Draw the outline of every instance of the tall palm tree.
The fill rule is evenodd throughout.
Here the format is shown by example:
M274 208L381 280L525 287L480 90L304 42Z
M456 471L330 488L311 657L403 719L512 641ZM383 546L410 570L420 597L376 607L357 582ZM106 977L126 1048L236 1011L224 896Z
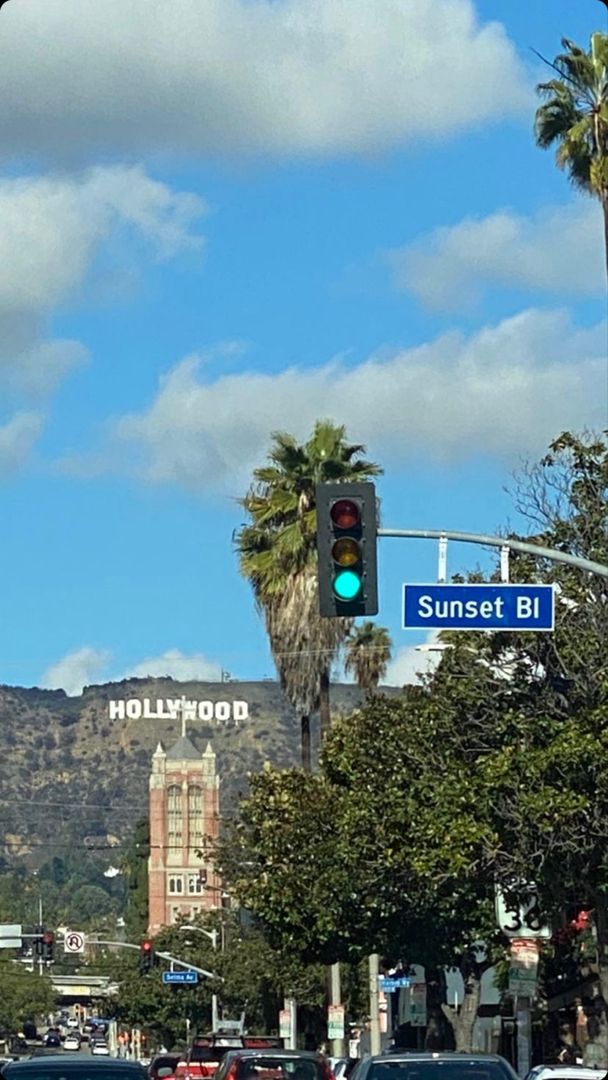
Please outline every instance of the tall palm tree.
M381 473L381 467L363 457L365 446L347 443L345 427L326 420L316 422L311 438L301 445L288 433L274 433L267 463L254 470L252 485L241 503L251 519L236 534L236 545L241 571L251 584L258 607L263 614L274 660L286 697L299 713L301 720L303 768L311 769L310 714L320 708L322 737L329 724L329 678L332 661L352 624L352 619L321 619L318 608L315 488L318 483L366 480Z
M345 671L354 673L358 686L363 690L368 692L376 688L381 680L385 675L392 653L392 642L388 630L371 622L367 621L354 629L350 634L346 643L346 650Z
M567 39L562 39L563 53L558 55L550 65L559 77L538 85L537 90L545 100L535 113L535 133L537 144L546 149L557 142L556 160L558 167L567 171L573 185L599 199L603 211L606 269L608 275L608 36L599 32L592 34L590 52L586 51Z

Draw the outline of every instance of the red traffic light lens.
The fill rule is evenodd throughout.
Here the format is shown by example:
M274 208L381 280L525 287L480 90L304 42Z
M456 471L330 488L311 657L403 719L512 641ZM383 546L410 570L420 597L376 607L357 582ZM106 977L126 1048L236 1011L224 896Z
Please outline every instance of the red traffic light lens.
M143 942L141 947L142 951L149 952L150 952L152 948L152 944L150 941L146 941L144 942Z
M333 504L330 511L331 518L335 526L342 530L350 529L358 525L361 519L361 513L359 505L350 499L340 499Z

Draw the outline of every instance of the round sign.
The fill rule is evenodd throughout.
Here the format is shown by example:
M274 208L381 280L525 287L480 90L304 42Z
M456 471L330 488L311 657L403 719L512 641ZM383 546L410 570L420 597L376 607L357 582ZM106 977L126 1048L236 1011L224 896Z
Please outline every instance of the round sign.
M65 935L64 944L65 951L69 953L80 953L84 951L85 943L85 938L82 933L74 931L67 931Z

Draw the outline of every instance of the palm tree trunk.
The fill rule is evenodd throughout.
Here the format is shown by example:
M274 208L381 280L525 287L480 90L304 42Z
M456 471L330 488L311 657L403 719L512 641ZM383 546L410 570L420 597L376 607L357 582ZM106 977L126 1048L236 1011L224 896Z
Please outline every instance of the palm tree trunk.
M608 276L608 195L602 199L602 204L604 223L604 230L605 252L606 266L607 278Z
M330 705L329 691L330 685L330 673L327 668L320 673L319 698L320 730L320 744L322 747L325 736L329 730L331 724Z
M301 725L301 766L304 771L311 772L312 768L311 743L310 715L302 715L300 719Z

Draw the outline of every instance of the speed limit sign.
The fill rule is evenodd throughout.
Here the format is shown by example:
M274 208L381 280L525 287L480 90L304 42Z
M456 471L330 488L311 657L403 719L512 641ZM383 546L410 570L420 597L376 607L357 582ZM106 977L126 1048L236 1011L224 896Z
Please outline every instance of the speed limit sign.
M68 954L79 954L84 953L86 941L85 936L82 932L66 930L64 938L64 951Z

